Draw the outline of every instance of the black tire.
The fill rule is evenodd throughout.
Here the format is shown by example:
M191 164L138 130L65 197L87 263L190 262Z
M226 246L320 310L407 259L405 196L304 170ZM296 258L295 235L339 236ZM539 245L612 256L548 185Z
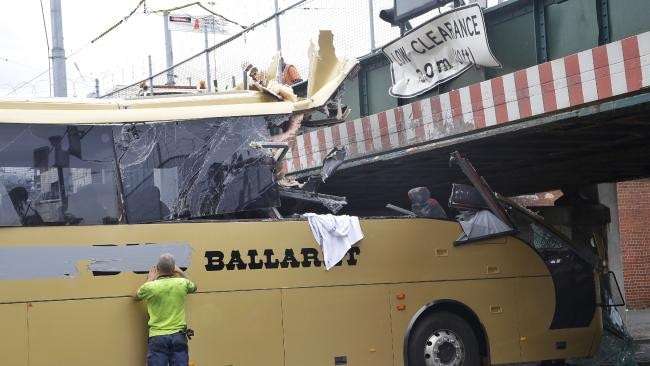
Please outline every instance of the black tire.
M427 366L436 365L434 351L438 350L439 365L450 365L479 366L481 362L477 338L469 324L462 317L449 312L441 311L432 313L417 321L410 335L407 352L408 366Z

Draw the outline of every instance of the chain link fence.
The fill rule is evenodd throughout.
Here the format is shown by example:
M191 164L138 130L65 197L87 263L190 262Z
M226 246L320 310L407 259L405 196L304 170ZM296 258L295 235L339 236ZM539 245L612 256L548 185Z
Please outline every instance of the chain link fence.
M399 36L399 29L379 19L380 10L393 7L393 0L362 0L352 1L330 0L308 0L304 1L286 0L279 0L279 10L277 14L279 21L279 34L276 22L274 3L270 1L269 17L177 64L168 70L163 70L153 74L151 78L135 81L129 85L110 92L102 96L112 98L134 98L148 93L142 86L149 86L153 82L155 93L184 88L197 88L201 80L205 82L206 91L224 91L243 81L243 64L251 64L264 71L279 49L286 62L296 66L303 78L308 76L308 49L310 40L317 40L319 30L332 30L334 35L334 43L339 57L361 57L380 47ZM208 40L214 40L213 36L208 35ZM416 19L415 24L421 22Z

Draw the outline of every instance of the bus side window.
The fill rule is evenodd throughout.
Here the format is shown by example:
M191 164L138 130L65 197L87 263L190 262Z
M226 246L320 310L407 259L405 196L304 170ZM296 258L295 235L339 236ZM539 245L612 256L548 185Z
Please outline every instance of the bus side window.
M1 124L0 129L0 209L0 226L29 226L79 224L83 225L115 223L118 217L117 194L112 132L111 127L53 124Z
M128 223L154 222L173 218L197 218L267 209L280 206L280 196L274 175L275 162L269 150L251 147L251 142L269 141L268 122L263 116L247 117L212 118L178 122L170 121L139 124L126 124L114 127L115 147L119 161L119 165Z

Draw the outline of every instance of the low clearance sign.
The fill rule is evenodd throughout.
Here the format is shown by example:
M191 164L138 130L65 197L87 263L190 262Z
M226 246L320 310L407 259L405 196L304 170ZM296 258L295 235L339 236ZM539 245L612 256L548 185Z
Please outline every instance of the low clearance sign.
M414 97L428 90L459 75L474 65L489 67L501 67L500 63L492 54L487 39L483 15L480 5L474 4L454 9L438 16L410 31L401 38L385 46L382 50L391 62L391 69L392 85L389 91L391 96L406 98Z

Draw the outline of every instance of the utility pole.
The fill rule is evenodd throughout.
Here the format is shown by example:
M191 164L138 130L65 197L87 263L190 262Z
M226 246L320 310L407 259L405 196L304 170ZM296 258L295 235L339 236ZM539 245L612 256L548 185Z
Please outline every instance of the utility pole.
M369 6L369 23L370 31L371 53L373 52L376 46L375 42L374 21L374 15L373 0L368 0Z
M169 12L163 12L164 20L165 43L166 51L166 62L168 71L167 72L167 80L166 85L175 85L174 76L174 72L172 68L173 64L173 56L172 47L171 32L169 26Z
M152 96L154 95L153 74L152 61L151 55L148 55L149 73L149 95ZM146 96L146 91L145 94Z
M61 2L60 0L51 0L51 10L52 44L53 87L55 97L67 97L67 92L66 60L63 37Z
M278 0L275 0L275 12L276 32L276 38L277 50L281 55L281 41L280 24L279 13L278 15L279 9Z
M206 23L205 26L204 30L205 50L206 70L207 78L207 88L208 92L212 92L212 85L210 65L210 54L207 50L209 46L208 37L208 23ZM212 15L210 15L210 20L212 21L212 25L214 28L214 23L215 21Z

